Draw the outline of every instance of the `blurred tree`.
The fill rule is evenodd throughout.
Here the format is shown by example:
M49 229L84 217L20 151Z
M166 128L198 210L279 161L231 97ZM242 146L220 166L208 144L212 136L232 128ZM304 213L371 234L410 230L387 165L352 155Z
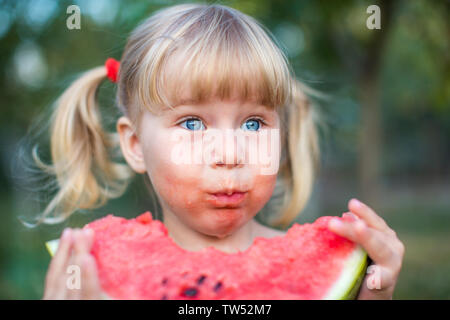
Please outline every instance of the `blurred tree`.
M352 77L357 88L357 94L361 105L360 122L358 133L358 173L362 198L366 201L373 204L378 203L381 188L380 175L380 166L383 146L381 114L380 77L381 64L383 60L383 56L386 51L385 46L391 30L391 24L396 8L391 0L383 0L372 2L379 6L381 14L381 29L367 29L366 20L371 14L366 14L367 3L355 2L346 2L346 5L341 5L331 9L328 3L319 0L318 5L328 18L330 25L325 27L330 31L328 41L332 43L346 70Z

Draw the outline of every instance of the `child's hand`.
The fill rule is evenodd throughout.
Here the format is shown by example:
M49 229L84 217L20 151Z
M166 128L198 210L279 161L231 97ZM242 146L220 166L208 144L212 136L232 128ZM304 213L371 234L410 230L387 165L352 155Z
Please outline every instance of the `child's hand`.
M392 299L393 293L402 264L405 248L404 244L398 239L396 234L393 230L389 228L385 221L366 205L355 199L351 199L348 205L349 211L342 216L353 218L346 221L341 221L331 220L329 224L330 230L361 245L366 251L374 264L369 266L368 273L363 282L357 299Z
M100 299L105 297L101 290L97 273L97 269L95 259L90 253L93 240L93 231L89 229L88 230L76 229L66 229L61 238L59 244L57 251L50 263L46 278L43 299ZM73 278L79 275L79 279ZM73 269L68 269L71 265Z

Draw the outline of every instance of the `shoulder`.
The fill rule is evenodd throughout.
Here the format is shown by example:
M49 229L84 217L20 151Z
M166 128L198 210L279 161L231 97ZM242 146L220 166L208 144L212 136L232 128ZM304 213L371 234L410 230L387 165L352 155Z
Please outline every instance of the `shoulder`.
M286 233L286 231L280 230L263 225L255 221L256 228L255 233L255 237L261 237L270 238L278 236L284 236Z

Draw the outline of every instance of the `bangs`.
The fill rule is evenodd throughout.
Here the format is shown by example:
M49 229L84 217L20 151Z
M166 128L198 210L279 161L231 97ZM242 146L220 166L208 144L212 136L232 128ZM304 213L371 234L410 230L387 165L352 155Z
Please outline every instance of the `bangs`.
M139 102L150 111L155 112L162 108L171 108L181 104L194 104L207 102L214 98L225 100L238 100L244 102L252 102L272 108L279 109L291 100L291 79L289 66L283 53L272 41L258 22L252 18L232 9L218 6L209 6L205 8L197 8L184 13L167 28L166 33L157 39L160 52L155 61L155 49L150 50L152 59L149 52L144 59L148 61L138 77L140 94L138 94Z

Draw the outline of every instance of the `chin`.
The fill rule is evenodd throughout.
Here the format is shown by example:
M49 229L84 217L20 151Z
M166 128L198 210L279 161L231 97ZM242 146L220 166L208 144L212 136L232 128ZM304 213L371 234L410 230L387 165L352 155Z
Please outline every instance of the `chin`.
M231 234L233 233L228 233L226 234L211 234L208 236L213 237L218 239L222 239L227 238Z
M207 226L202 228L202 227L198 228L197 230L198 232L210 237L221 239L225 238L234 233L236 229L235 227L229 228L231 227L224 227L214 223L207 224L209 225Z
M235 232L246 222L242 215L236 215L236 213L232 213L226 212L228 213L223 214L218 218L212 219L207 222L208 227L201 233L203 233L209 236L215 237L221 239L225 238L229 236ZM225 211L230 211L229 209Z

